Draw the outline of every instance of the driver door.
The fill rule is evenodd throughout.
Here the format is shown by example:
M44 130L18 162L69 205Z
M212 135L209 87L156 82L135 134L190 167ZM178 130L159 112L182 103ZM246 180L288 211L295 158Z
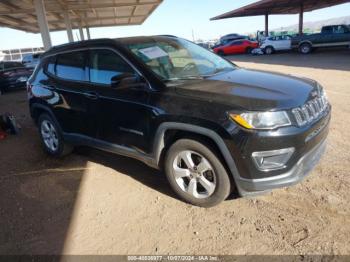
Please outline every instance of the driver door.
M90 51L89 67L90 77L90 81L98 95L99 104L98 107L98 139L111 143L137 149L140 151L147 151L148 147L148 138L150 116L152 109L147 106L149 94L148 86L145 81L140 77L138 82L119 81L119 84L112 84L112 79L120 77L124 74L130 75L139 76L137 72L117 53L109 49L97 49Z

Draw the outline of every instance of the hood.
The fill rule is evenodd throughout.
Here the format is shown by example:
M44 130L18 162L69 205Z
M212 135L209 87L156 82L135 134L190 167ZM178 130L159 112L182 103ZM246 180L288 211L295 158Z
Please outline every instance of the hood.
M266 110L279 110L295 108L302 105L311 98L312 91L317 90L317 82L309 79L296 77L294 76L255 70L249 70L241 68L235 70L210 77L203 80L185 81L181 84L175 87L178 94L189 96L213 102L217 102L232 106L235 109L241 109L253 111Z

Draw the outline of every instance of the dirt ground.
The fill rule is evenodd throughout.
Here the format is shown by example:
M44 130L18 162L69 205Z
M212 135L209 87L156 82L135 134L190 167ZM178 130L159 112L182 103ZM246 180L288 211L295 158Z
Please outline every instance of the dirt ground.
M277 54L270 56L236 56L230 58L240 66L275 71L317 79L326 89L333 108L333 114L327 151L320 164L301 184L288 188L276 190L266 195L248 199L231 199L214 208L206 209L195 207L179 201L170 190L163 174L134 160L105 153L93 149L81 148L63 160L57 160L47 157L41 149L36 128L29 118L25 91L9 93L0 97L0 113L12 112L23 127L20 136L10 136L0 142L0 254L285 254L350 254L350 115L350 50L336 52L319 52L306 56L295 54Z

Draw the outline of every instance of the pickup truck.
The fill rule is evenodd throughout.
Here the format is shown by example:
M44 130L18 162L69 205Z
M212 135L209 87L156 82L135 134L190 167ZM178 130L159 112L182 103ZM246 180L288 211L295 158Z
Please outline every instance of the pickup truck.
M300 53L304 54L308 54L312 52L315 48L347 46L348 48L350 45L350 25L332 25L328 26L324 26L320 33L308 35L301 35L297 36L292 39L292 49L298 49Z

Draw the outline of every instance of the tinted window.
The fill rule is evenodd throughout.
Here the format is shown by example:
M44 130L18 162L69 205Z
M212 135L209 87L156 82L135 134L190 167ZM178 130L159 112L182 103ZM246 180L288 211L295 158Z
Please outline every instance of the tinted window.
M61 54L57 56L56 73L57 76L64 79L79 81L85 81L85 52L73 52L69 53Z
M134 71L128 63L124 61L121 57L114 52L110 50L95 50L91 52L90 65L90 81L95 83L104 84L110 84L112 77L119 75L123 73L134 73Z
M232 42L231 45L233 46L242 45L243 43L243 41L234 41L236 42Z
M333 27L333 33L340 34L346 33L345 32L345 31L344 27L340 25L341 26L337 26Z
M56 58L57 57L53 56L49 58L47 64L47 72L53 75L55 75L55 66Z
M322 32L325 33L332 33L333 31L332 27L328 27L330 26L326 27L323 27Z
M23 67L23 64L22 63L14 62L8 62L3 65L5 65L5 69L9 69L14 68Z

